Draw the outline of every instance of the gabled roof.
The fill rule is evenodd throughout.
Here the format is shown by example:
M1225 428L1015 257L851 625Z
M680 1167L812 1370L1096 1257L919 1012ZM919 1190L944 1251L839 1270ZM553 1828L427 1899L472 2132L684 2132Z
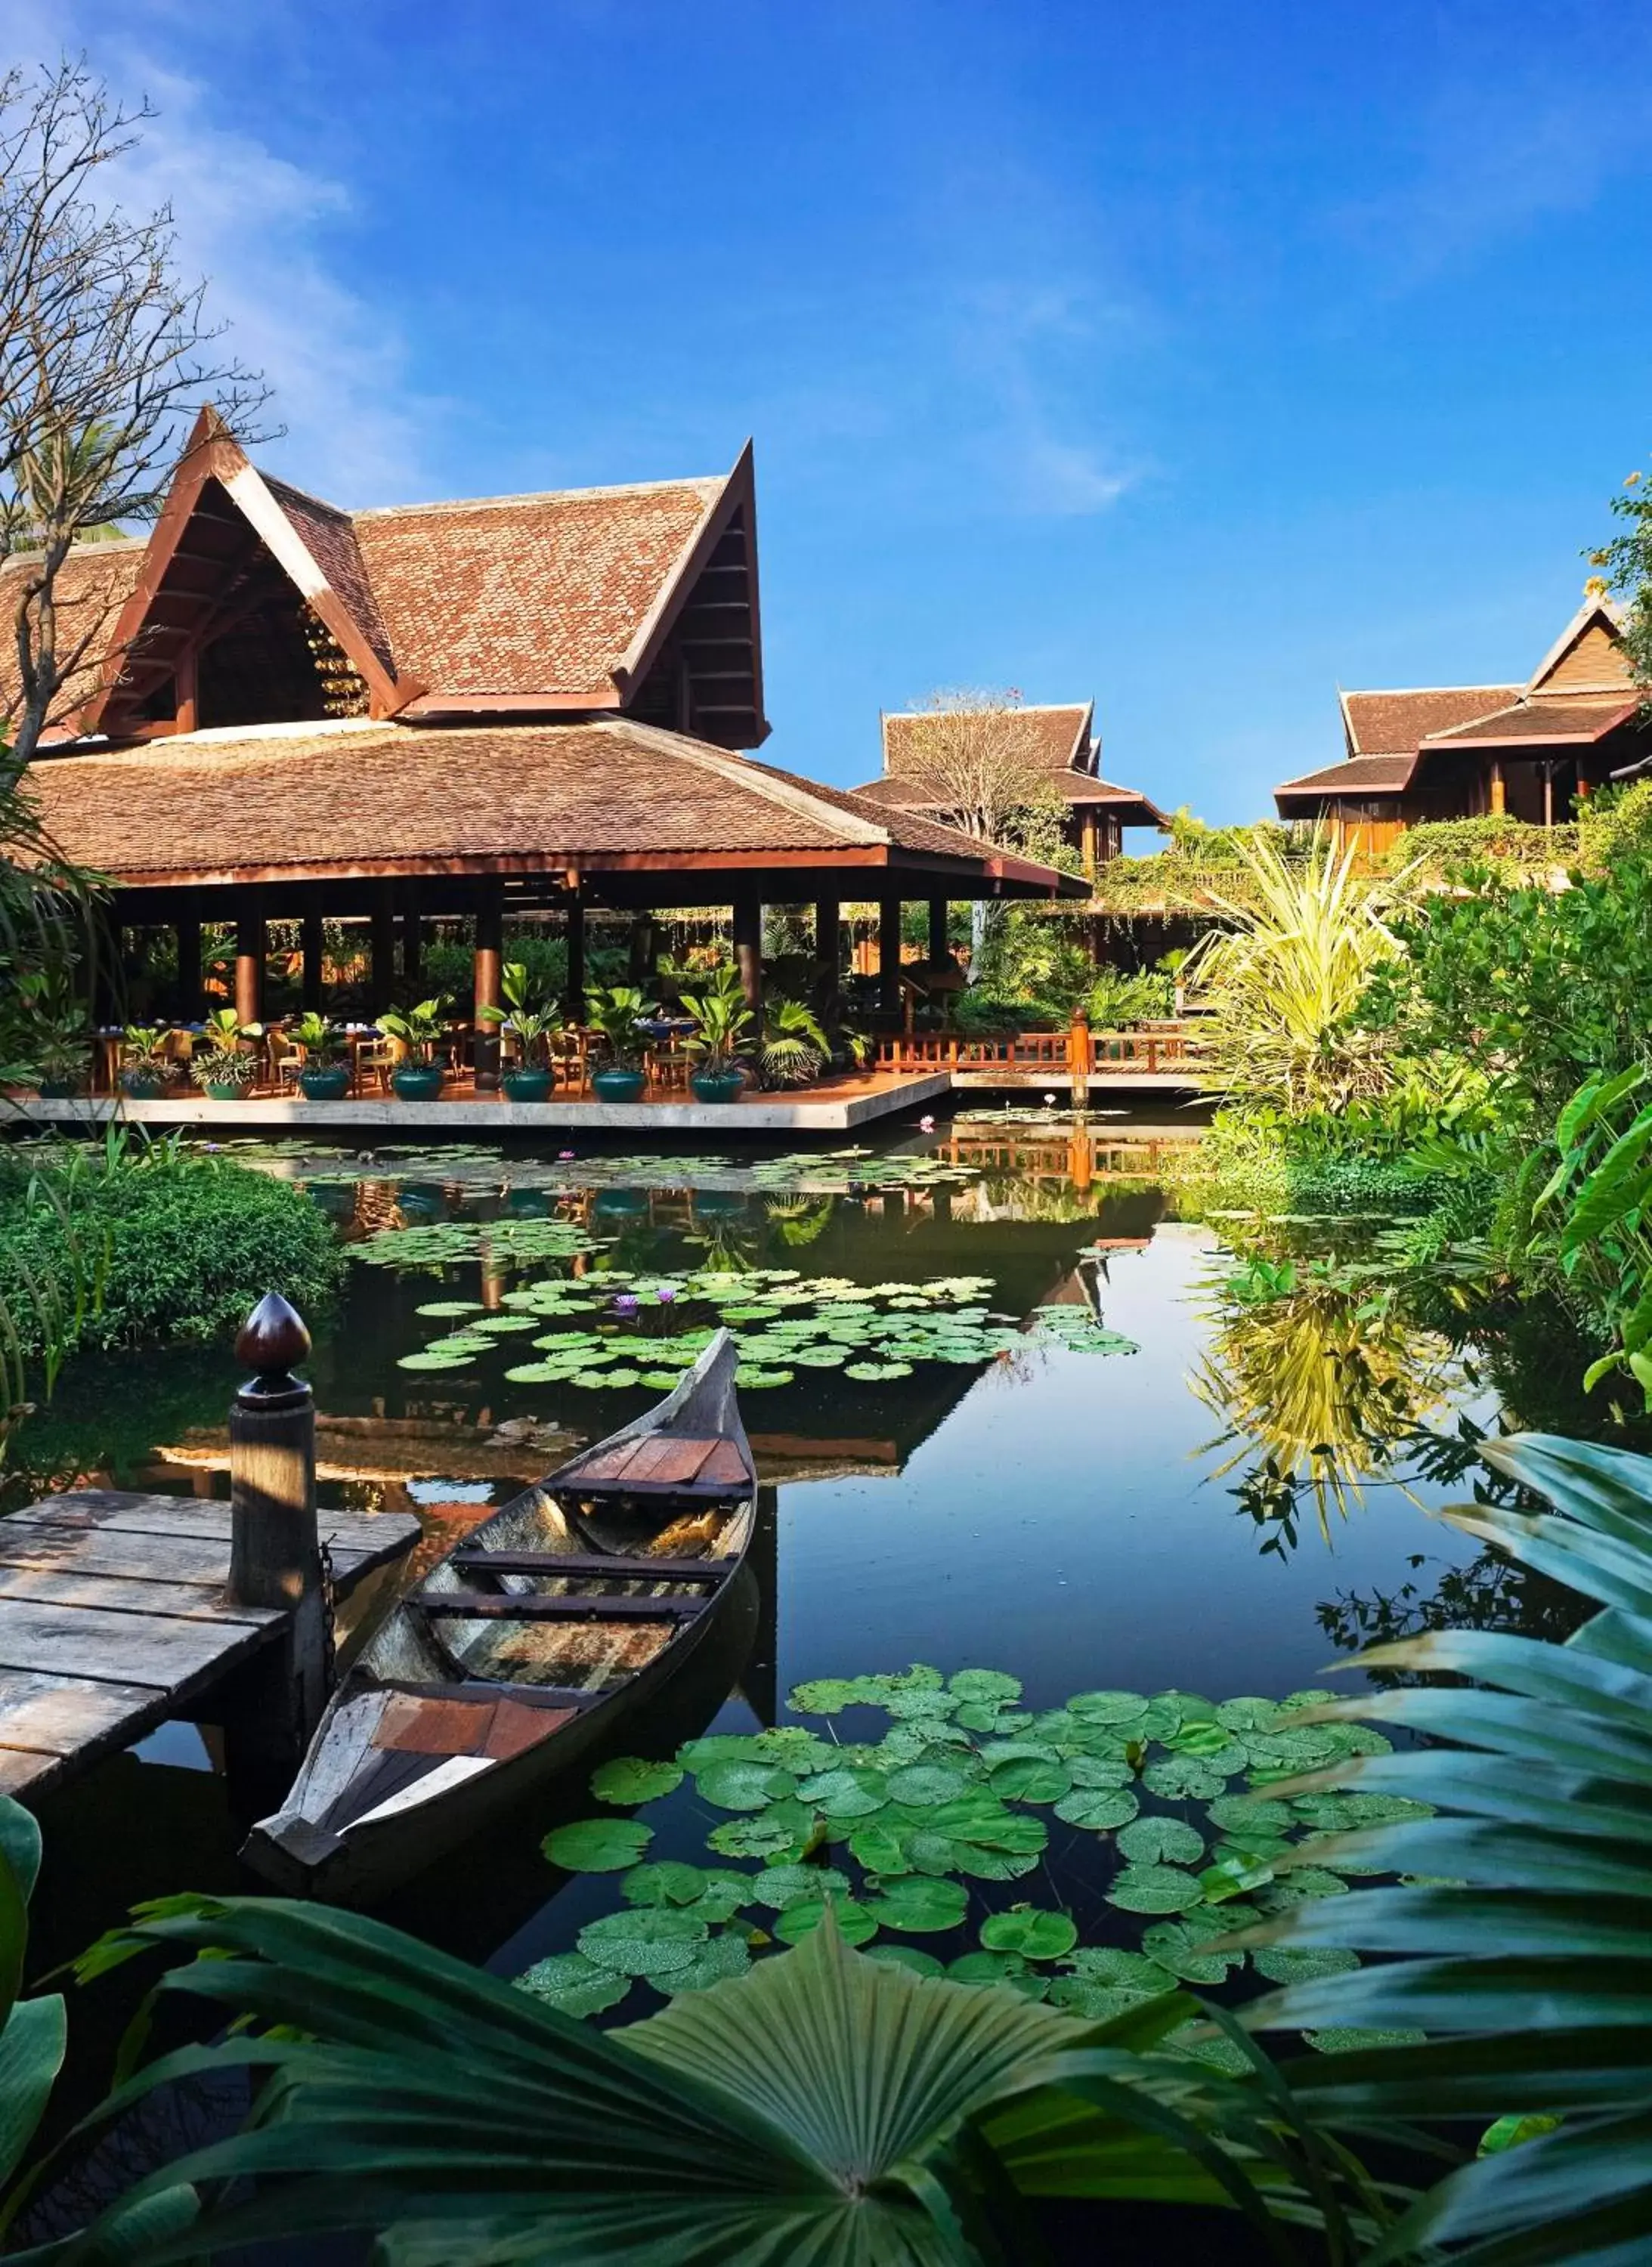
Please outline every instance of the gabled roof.
M1531 696L1546 690L1558 693L1620 692L1634 686L1634 673L1622 641L1622 613L1605 596L1590 594L1538 665L1524 689Z
M1448 687L1342 692L1340 697L1348 756L1413 754L1423 738L1499 708L1516 697L1522 687L1511 684Z
M1358 755L1276 786L1273 794L1282 807L1287 801L1311 800L1316 803L1330 799L1402 794L1409 785L1416 765L1416 755Z
M1487 748L1593 745L1634 717L1641 706L1639 696L1625 699L1621 688L1603 695L1522 698L1494 712L1428 738L1420 752L1421 755L1463 746Z
M127 887L396 875L763 868L915 869L949 881L959 896L1001 881L1014 893L1082 894L1073 879L914 815L870 811L854 797L672 731L615 718L560 724L422 725L363 719L186 735L127 750L100 749L43 759L30 770L41 818L63 853Z
M48 737L62 737L86 698L97 689L116 620L142 570L147 547L142 538L83 544L72 549L58 571L54 592L58 615L58 653L64 655L84 654L85 659L71 673L48 723ZM21 687L11 626L17 604L40 561L40 554L16 554L0 567L0 720L13 717L21 699Z

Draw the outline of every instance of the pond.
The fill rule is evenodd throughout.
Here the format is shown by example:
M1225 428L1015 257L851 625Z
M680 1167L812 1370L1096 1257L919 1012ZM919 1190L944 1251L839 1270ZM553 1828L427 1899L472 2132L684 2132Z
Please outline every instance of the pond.
M755 1601L624 1738L628 1750L668 1757L683 1741L797 1720L786 1696L807 1681L884 1676L914 1663L1007 1671L1034 1711L1093 1690L1283 1698L1363 1641L1434 1620L1545 1626L1566 1610L1430 1515L1485 1479L1472 1443L1526 1392L1546 1423L1553 1363L1522 1364L1516 1335L1385 1309L1333 1280L1266 1302L1233 1286L1233 1262L1215 1229L1178 1217L1174 1167L1186 1128L985 1111L854 1151L676 1157L463 1150L356 1155L286 1143L231 1152L305 1185L356 1258L314 1359L323 1506L415 1510L426 1533L407 1581L527 1480L655 1400L719 1318L742 1339L743 1408L764 1479ZM48 1804L48 1938L70 1953L142 1894L233 1885L238 1830L202 1733L170 1726ZM25 1439L11 1496L79 1481L221 1494L231 1357L197 1350L81 1361ZM548 1828L592 1811L582 1772L563 1796L407 1886L389 1914L506 1974L560 1950L614 1901L613 1878L558 1875L539 1847ZM1057 1828L1040 1860L1041 1899L1077 1909L1096 1897L1094 1837ZM650 1810L655 1855L703 1859L709 1816L690 1786Z

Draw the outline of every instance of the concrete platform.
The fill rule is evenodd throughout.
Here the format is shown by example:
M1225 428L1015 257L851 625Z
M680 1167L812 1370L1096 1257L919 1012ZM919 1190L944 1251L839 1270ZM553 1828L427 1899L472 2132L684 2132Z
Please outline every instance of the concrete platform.
M645 1132L732 1134L848 1131L938 1099L951 1090L951 1075L942 1071L921 1074L891 1073L847 1078L795 1095L760 1092L725 1104L706 1104L678 1093L620 1104L557 1096L542 1104L520 1104L460 1090L437 1101L419 1103L377 1095L327 1102L258 1095L236 1102L217 1102L192 1091L151 1100L106 1097L50 1099L31 1097L0 1103L0 1114L35 1124L102 1125L112 1119L167 1127L185 1126L249 1131L277 1126L323 1133L388 1128L414 1136L479 1133Z

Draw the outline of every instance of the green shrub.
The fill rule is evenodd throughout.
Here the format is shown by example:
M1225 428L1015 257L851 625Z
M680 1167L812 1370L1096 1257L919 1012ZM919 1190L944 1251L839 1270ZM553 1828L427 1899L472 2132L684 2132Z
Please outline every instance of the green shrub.
M1384 863L1391 875L1417 869L1421 877L1455 877L1471 866L1509 884L1531 879L1542 881L1557 869L1564 869L1577 862L1580 847L1579 827L1568 823L1547 828L1504 815L1486 814L1476 817L1425 823L1402 832L1385 855Z
M87 1243L101 1246L103 1285L100 1305L83 1317L77 1342L84 1346L209 1341L228 1338L266 1290L278 1290L313 1321L332 1302L344 1265L342 1254L327 1220L299 1189L256 1171L207 1158L184 1158L169 1150L92 1170L48 1167L43 1173ZM20 1294L30 1278L48 1272L62 1235L62 1214L15 1166L0 1181L0 1298L28 1328L29 1303Z

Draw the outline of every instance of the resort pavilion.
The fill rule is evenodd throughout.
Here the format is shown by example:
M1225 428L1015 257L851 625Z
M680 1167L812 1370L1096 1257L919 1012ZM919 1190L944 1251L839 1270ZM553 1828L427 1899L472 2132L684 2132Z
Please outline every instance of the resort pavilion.
M1325 823L1338 840L1378 854L1410 826L1429 821L1490 815L1551 826L1569 818L1575 801L1646 765L1649 744L1641 692L1624 649L1619 616L1609 599L1591 593L1525 683L1345 693L1340 695L1346 752L1343 760L1278 786L1274 792L1281 818Z
M1017 759L1046 778L1054 794L1068 805L1061 833L1070 847L1079 852L1084 875L1093 882L1101 867L1121 854L1124 827L1164 827L1164 815L1146 796L1099 776L1100 742L1094 731L1094 702L1090 703L1006 707L997 717L998 730L1012 743ZM924 773L922 744L925 729L944 720L946 712L885 713L881 716L883 773L856 791L886 811L945 818Z
M198 969L202 923L233 925L238 1011L259 1021L268 922L299 923L305 1004L321 1005L323 921L365 923L374 1000L387 1003L398 943L404 978L418 971L422 923L460 915L474 926L475 1009L498 1001L503 921L529 914L557 921L567 935L569 1015L583 1007L585 914L591 908L731 907L737 961L748 998L761 1007L763 906L811 904L822 989L836 988L841 901L880 906L880 1007L897 1008L901 901L928 901L932 936L943 946L948 899L1073 895L1082 884L933 821L807 781L751 758L770 730L764 713L753 474L749 445L727 476L347 513L261 473L210 412L201 416L148 540L88 545L62 570L59 613L88 657L71 708L32 767L32 791L61 852L108 877L116 923L175 928L180 972ZM478 1027L477 1083L496 1082L498 1055Z

